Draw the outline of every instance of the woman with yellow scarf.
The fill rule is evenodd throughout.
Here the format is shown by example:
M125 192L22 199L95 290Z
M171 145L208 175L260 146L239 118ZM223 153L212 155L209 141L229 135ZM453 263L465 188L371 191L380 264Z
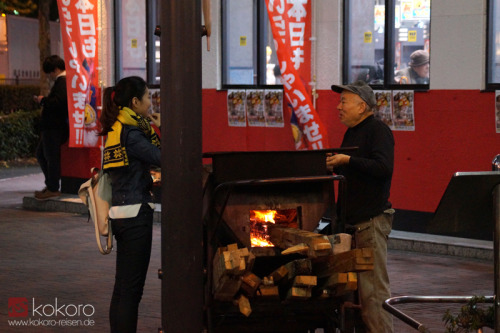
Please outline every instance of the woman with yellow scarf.
M107 136L104 150L103 169L110 175L112 186L112 204L109 213L112 228L117 244L117 250L115 282L109 313L111 332L136 332L139 303L142 296L151 253L154 204L151 192L153 182L150 171L152 165L161 166L159 138L152 128L148 119L148 112L151 102L146 82L141 77L125 77L114 86L105 89L103 107L100 119L102 128L100 135ZM159 114L150 118L159 128L160 122Z

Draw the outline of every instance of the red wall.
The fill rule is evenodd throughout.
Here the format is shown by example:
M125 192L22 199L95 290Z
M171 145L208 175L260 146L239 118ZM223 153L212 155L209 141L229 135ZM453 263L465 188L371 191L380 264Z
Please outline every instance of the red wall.
M69 148L67 144L62 146L61 155L61 173L62 177L81 178L86 179L91 177L90 169L93 167L101 167L101 156L99 148Z
M491 171L491 161L496 154L500 154L500 134L495 134L494 93L484 93L474 90L433 90L426 92L415 92L414 110L415 114L415 131L394 131L396 144L395 153L395 168L391 193L391 200L395 208L428 212L434 212L451 177L456 171ZM203 91L203 152L224 151L294 150L293 142L289 125L282 128L229 127L227 117L226 92L208 89ZM336 108L340 96L328 90L321 90L317 102L317 112L329 130L330 147L340 146L345 127L338 121Z
M495 134L495 105L493 92L484 93L476 90L434 90L426 92L416 92L414 106L416 131L394 131L396 144L395 153L395 168L391 193L391 200L395 208L427 212L434 212L452 175L458 171L490 171L492 158L500 152L500 134ZM294 146L289 123L283 128L228 127L226 100L227 92L207 88L203 93L203 152L228 151L254 151L293 150ZM67 148L63 149L62 175L66 177L85 178L90 177L90 167L100 165L100 153L98 149ZM345 127L338 121L336 108L340 96L328 90L321 90L317 102L317 112L329 130L330 147L340 146ZM285 115L285 119L289 119L289 115Z

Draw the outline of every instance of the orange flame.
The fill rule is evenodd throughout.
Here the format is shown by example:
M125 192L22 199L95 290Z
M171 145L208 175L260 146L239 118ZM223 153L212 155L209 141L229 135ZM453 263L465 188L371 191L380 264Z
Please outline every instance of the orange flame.
M273 243L263 238L259 237L253 237L252 235L251 240L251 246L254 247L273 247L274 245Z
M256 220L260 222L270 222L275 223L274 218L277 213L277 211L275 210L264 210L262 211L254 211L255 217Z
M274 210L264 210L260 211L254 210L256 211L252 211L253 217L252 215L250 219L253 226L250 233L251 243L251 247L272 247L275 245L267 239L270 237L267 234L267 226L263 223L275 223L274 218L278 211ZM256 225L260 225L257 228ZM261 232L264 231L264 234Z

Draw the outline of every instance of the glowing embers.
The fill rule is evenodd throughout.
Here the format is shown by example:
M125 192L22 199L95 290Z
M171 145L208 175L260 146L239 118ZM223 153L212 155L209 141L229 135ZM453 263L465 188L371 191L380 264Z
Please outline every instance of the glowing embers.
M268 228L269 224L276 224L292 228L299 228L297 209L284 209L282 210L250 210L250 229L251 247L273 247L274 245L269 239Z

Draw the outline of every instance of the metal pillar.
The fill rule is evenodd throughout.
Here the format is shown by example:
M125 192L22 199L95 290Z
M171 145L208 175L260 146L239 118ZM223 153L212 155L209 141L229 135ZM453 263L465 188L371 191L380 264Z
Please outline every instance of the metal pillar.
M180 0L178 1L162 1L161 6L161 57L162 167L162 210L161 219L162 233L161 238L162 246L161 272L162 282L161 294L162 331L172 333L183 332L202 332L203 324L202 221L202 149L201 126L201 0Z

